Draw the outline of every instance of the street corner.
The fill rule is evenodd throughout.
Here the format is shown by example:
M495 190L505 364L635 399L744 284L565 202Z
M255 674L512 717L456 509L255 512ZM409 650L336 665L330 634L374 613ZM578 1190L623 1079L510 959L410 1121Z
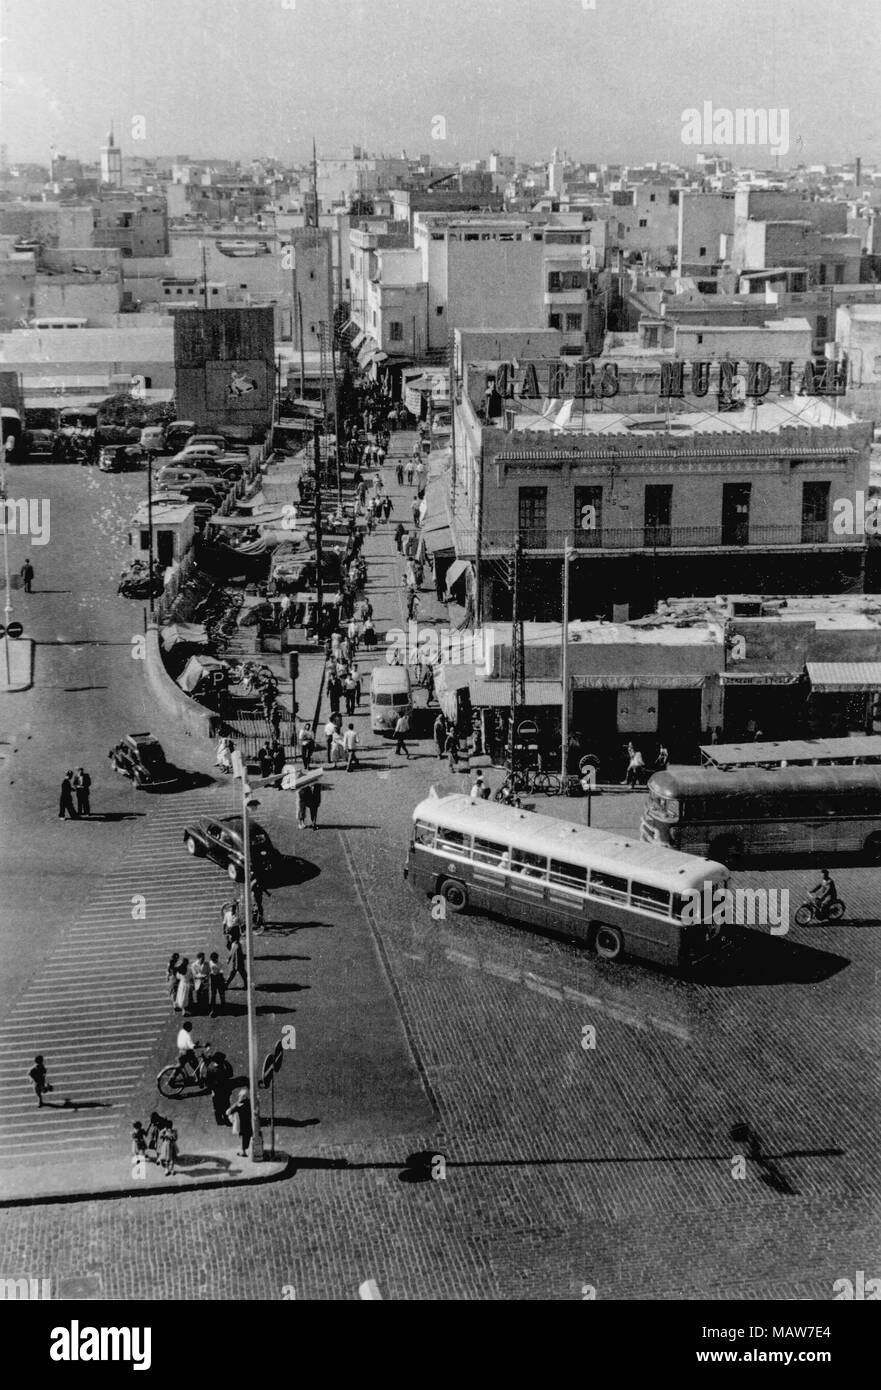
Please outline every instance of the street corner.
M125 1153L101 1160L66 1161L37 1167L6 1167L0 1182L0 1208L154 1195L276 1181L293 1171L294 1158L277 1150L276 1156L256 1162L234 1151L194 1151L194 1147L183 1144L172 1171L166 1171L158 1161Z

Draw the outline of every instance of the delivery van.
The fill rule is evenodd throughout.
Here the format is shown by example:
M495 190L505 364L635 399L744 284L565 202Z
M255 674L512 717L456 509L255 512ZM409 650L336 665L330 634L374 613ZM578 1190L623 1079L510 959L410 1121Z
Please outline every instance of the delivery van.
M412 715L412 697L409 671L403 666L388 665L372 668L370 680L370 712L372 733L393 734L397 720L401 714Z

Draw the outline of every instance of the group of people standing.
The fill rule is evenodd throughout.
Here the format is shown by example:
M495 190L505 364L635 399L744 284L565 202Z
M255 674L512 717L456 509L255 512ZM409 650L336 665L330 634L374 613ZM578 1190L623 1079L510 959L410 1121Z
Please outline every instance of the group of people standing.
M83 818L91 816L90 791L92 782L89 774L80 766L76 771L70 770L66 772L61 785L58 817L62 819L66 816L71 819Z

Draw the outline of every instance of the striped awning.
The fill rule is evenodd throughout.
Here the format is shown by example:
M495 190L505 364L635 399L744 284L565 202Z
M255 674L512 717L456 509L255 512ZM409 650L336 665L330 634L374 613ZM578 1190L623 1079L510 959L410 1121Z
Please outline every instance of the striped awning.
M750 672L730 671L719 674L722 685L731 686L787 686L797 684L801 679L801 673L787 672L766 672L754 671Z
M470 684L470 697L472 706L496 708L509 707L511 702L511 683L506 680L476 680ZM524 683L524 703L526 707L562 706L562 682L527 680Z
M643 674L630 674L617 673L613 674L584 675L580 674L573 675L571 679L572 688L576 690L602 690L606 691L696 689L701 688L711 673Z
M807 663L806 669L812 688L812 693L868 693L881 690L881 662Z

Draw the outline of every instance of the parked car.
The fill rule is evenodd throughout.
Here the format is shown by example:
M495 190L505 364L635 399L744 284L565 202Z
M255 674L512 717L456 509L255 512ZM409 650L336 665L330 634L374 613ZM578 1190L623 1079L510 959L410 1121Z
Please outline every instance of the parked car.
M199 457L199 467L210 476L222 477L230 481L238 481L243 477L245 462L238 456L232 456L228 454L219 454L211 458Z
M214 444L203 444L195 445L188 443L172 457L171 462L185 466L189 459L216 458L221 455L224 451Z
M157 425L150 425L142 428L140 434L140 447L146 453L159 454L166 452L166 443L164 427Z
M223 453L228 447L227 442L223 436L215 433L193 434L188 441L186 448L207 446L216 448Z
M217 820L203 816L187 824L183 833L184 843L189 854L196 857L209 857L226 870L229 878L235 881L242 881L244 877L243 823L241 817L230 816ZM257 822L250 821L250 851L252 872L264 873L270 870L276 858L276 853L266 832Z
M184 483L174 489L175 493L180 493L188 503L211 504L212 512L217 510L222 504L225 499L227 491L227 484L218 479L210 479L204 483Z
M197 428L195 421L179 420L173 420L165 428L165 441L167 451L173 453L181 450L196 432Z
M109 753L115 771L133 781L136 789L152 789L177 783L180 776L179 771L168 763L162 748L157 739L149 732L126 735Z
M98 458L98 467L101 472L121 472L137 468L141 465L142 459L140 445L106 444L101 447Z
M211 484L213 480L202 470L195 467L183 467L170 463L163 466L156 475L156 485L160 490L169 489L178 490L182 485L190 483Z

